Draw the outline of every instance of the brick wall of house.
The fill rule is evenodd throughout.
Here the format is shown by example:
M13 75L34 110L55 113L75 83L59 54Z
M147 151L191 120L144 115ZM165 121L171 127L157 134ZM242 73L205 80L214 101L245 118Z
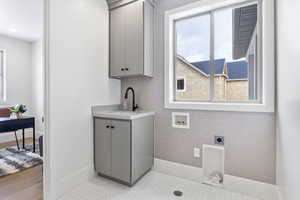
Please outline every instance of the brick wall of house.
M176 100L208 100L209 98L209 77L197 71L186 64L179 59L177 59L176 66L176 77L185 77L186 83L186 91L184 92L176 92Z
M181 60L177 58L176 67L176 78L180 78L184 77L186 81L186 90L184 91L176 92L176 100L209 100L209 90L210 80L208 76L194 69L186 63ZM219 101L230 100L248 100L248 80L227 80L227 77L223 75L217 75L214 77L215 85L215 90L214 99Z
M215 89L214 100L222 101L226 100L226 87L227 89L226 82L226 77L222 75L220 76L215 76L214 79L214 85Z
M248 81L246 80L227 80L227 100L234 100L238 101L241 100L248 100Z

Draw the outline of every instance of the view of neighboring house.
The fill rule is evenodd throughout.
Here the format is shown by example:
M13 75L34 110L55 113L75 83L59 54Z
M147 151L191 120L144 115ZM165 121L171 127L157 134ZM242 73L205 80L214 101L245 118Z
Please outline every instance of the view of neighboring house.
M257 5L249 5L243 7L232 9L231 13L229 13L232 17L232 26L221 34L220 30L213 33L215 40L219 39L213 49L214 53L217 57L223 59L215 59L210 67L210 55L206 55L209 50L205 41L209 35L209 26L205 25L201 25L201 31L197 30L191 30L187 36L184 28L191 23L191 19L184 21L179 21L177 25L177 35L181 36L177 38L177 56L175 60L176 86L175 91L175 100L180 101L245 101L258 100L258 90L260 78L259 73L262 73L258 67L257 45L258 41L257 27ZM226 40L219 35L227 33L232 40ZM205 18L194 18L192 22L199 23L202 19L204 24ZM219 16L214 18L215 23L221 23L223 19ZM210 68L214 66L214 78L210 78ZM198 54L208 59L197 62L193 62L190 60L201 60ZM194 43L191 38L196 38ZM228 44L223 41L230 41Z
M214 95L214 100L223 101L234 100L238 101L245 100L249 99L248 67L248 63L246 61L242 61L228 62L224 59L218 59L214 61L215 70L214 81L215 92ZM176 100L209 100L210 82L209 61L205 61L189 63L186 59L178 55L176 59L176 79L177 83L176 94Z

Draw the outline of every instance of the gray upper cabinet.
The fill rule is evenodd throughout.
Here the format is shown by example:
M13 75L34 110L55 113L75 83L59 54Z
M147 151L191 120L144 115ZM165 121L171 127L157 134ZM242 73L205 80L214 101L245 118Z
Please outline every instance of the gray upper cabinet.
M123 16L125 15L125 7L121 7L123 8L116 9L110 12L110 72L111 76L120 76L123 72L124 74L124 70L120 70L125 68L125 61L124 63L125 57L125 20Z
M144 0L137 0L124 5L119 3L123 1L118 1L118 6L110 7L110 77L119 78L131 76L147 76L151 77L153 73L153 57L154 51L153 47L154 37L153 25L154 11L154 5L152 1Z

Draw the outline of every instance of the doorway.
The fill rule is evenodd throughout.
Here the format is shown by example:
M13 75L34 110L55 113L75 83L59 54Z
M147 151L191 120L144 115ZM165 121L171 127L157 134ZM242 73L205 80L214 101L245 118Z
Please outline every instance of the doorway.
M4 0L0 2L0 199L25 199L36 200L43 199L43 161L44 153L43 148L45 128L44 129L45 104L45 91L44 41L44 0Z

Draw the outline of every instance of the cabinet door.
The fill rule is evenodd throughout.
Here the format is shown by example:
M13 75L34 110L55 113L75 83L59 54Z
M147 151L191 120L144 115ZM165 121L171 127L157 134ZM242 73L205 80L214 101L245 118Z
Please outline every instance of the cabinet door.
M144 75L149 76L153 76L154 55L154 6L148 1L144 1Z
M130 151L131 147L130 136L130 123L129 121L125 121L113 120L112 123L113 128L112 129L112 158L111 162L112 168L111 174L112 172L112 177L116 178L125 182L130 183L130 175L131 159L131 155Z
M95 149L94 155L95 165L96 171L102 174L109 176L111 176L111 128L110 130L111 121L97 118L95 118L94 121L95 125L94 140L94 151Z
M125 65L125 26L126 6L124 6L110 11L110 75L119 77L123 76L125 72L124 70L126 66Z
M125 34L125 59L126 67L129 70L125 72L127 76L134 75L143 74L144 69L143 62L144 57L143 30L144 32L143 23L144 18L143 13L143 1L136 1L125 6L125 24L126 22L125 29L126 29Z

